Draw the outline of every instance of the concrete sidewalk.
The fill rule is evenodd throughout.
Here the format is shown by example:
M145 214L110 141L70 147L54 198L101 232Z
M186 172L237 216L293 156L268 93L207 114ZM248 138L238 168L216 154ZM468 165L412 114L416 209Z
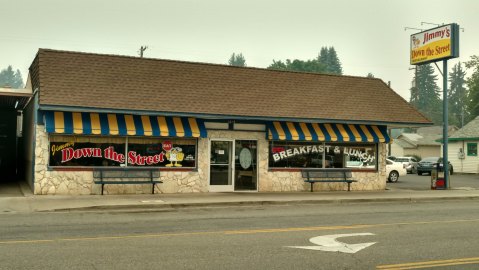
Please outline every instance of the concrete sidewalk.
M479 199L479 190L466 188L446 190L428 190L418 191L399 189L372 192L368 191L307 192L294 192L272 193L254 192L208 193L178 194L102 195L65 196L53 195L33 195L28 188L22 188L23 196L0 196L0 213L56 211L166 211L180 208L195 207L213 207L267 205L310 204L332 204L355 203L388 202L405 202L459 200Z

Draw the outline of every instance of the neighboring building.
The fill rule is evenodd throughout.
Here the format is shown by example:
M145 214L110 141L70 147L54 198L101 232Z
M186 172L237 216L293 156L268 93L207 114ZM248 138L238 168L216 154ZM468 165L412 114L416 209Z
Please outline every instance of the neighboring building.
M438 135L442 136L443 134L443 126L431 126L427 127L423 127L417 128L415 129L417 134L428 135ZM448 134L451 135L455 133L459 128L453 125L452 125L448 127Z
M440 135L424 135L413 133L403 133L393 141L392 146L392 155L397 156L410 156L414 155L422 158L430 156L442 156L441 151L441 144L442 143L435 141L443 137Z
M25 109L25 137L34 141L26 141L24 155L26 178L35 194L100 194L100 186L93 183L93 173L100 168L158 168L163 184L157 185L154 193L173 193L235 191L259 191L272 192L307 191L310 186L301 179L301 168L353 167L353 178L359 181L351 186L352 190L384 190L386 185L385 159L390 138L387 133L388 128L428 126L432 123L379 79L348 76L326 75L175 61L40 49L30 68L30 75L34 96ZM151 193L151 185L106 185L106 194ZM344 190L346 185L339 183L315 185L316 190Z
M22 123L22 110L33 95L31 89L22 89L0 88L0 185L7 182L14 182L18 177L23 178L22 171L17 168L24 166L18 162L20 162L19 153L23 144Z
M454 172L461 173L479 173L479 159L478 154L479 132L479 116L450 136L448 140L448 159L454 167Z
M400 134L397 138L395 138L391 146L391 152L393 156L417 156L421 158L435 156L442 156L442 144L440 140L442 139L443 131L442 126L433 126L429 127L422 127L417 129L415 133L404 133ZM454 134L455 131L457 131L457 127L453 126L449 126L448 134Z

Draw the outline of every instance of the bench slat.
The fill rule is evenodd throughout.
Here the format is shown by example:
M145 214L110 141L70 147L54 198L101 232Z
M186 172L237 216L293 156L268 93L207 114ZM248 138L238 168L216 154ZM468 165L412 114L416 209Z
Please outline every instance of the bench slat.
M98 168L93 171L94 184L101 184L101 193L103 196L104 186L106 184L152 184L152 194L154 194L155 185L158 183L164 183L160 180L154 180L160 177L160 172L158 168L153 169L149 168L122 168L124 167L117 168L113 168ZM142 180L120 180L122 179L144 179ZM104 180L106 179L118 179L116 180Z
M97 184L145 184L160 183L164 183L161 181L156 181L158 180L150 181L115 181L107 180L105 181L93 181Z
M350 184L358 181L350 179L352 175L351 169L341 168L337 168L333 169L329 168L330 169L303 169L301 172L305 182L311 183L311 192L313 192L313 184L317 182L325 182L329 183L334 182L342 182L348 184L348 191L350 191Z

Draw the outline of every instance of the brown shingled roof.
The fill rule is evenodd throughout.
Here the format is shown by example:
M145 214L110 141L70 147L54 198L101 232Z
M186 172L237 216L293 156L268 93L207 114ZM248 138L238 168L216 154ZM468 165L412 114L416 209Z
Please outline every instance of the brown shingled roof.
M327 120L354 121L364 121L406 124L432 124L429 120L411 106L379 79L348 76L325 75L308 73L277 71L255 68L244 68L222 65L165 60L40 49L30 69L34 89L39 87L39 105L100 109L176 113L210 116L215 115L244 118L255 117L268 119L290 118L322 122Z

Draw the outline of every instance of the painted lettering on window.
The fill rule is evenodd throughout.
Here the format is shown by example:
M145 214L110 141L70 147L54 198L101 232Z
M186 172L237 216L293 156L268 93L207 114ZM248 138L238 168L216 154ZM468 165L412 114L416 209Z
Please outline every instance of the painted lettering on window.
M274 162L277 162L281 160L286 159L300 155L305 155L313 153L324 153L322 152L330 153L331 151L336 154L340 154L342 153L347 156L351 157L355 157L359 160L363 162L372 162L375 160L375 156L368 153L359 149L345 146L343 147L335 145L333 149L331 145L306 145L308 146L303 146L286 149L272 154Z

